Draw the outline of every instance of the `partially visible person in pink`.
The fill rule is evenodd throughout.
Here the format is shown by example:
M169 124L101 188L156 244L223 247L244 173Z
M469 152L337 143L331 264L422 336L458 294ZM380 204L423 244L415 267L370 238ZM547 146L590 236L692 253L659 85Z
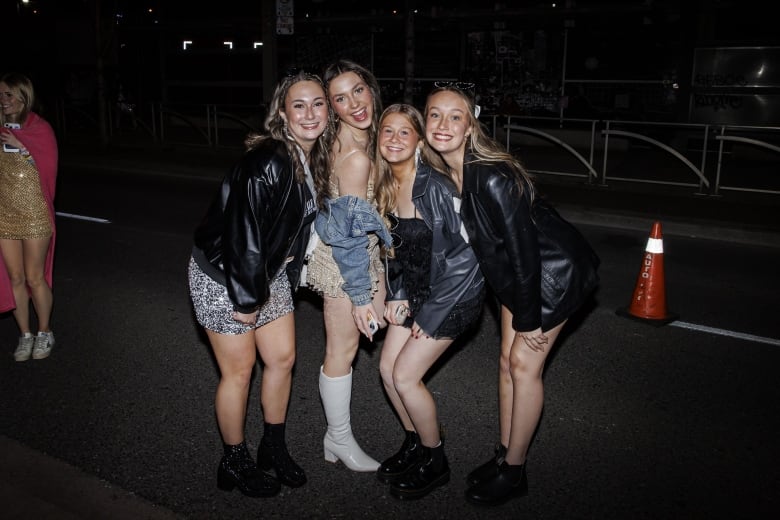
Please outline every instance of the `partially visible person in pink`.
M0 313L12 311L21 334L14 356L16 361L47 358L55 342L50 323L53 302L52 281L55 234L54 202L58 157L58 149L55 135L49 123L35 112L36 102L33 85L30 79L20 73L7 73L0 78L0 142L3 146L0 156L0 257ZM37 335L33 335L30 324L30 304L31 299L37 318Z

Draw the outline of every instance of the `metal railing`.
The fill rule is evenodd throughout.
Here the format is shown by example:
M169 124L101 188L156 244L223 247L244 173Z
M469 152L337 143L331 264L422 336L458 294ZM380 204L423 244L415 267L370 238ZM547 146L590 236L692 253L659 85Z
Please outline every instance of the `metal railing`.
M562 119L553 117L493 116L487 126L495 136L502 134L507 150L520 157L535 175L559 175L582 178L586 182L606 187L615 182L642 183L694 189L697 195L720 196L725 190L780 195L780 127L694 124L612 120ZM539 154L540 141L554 145L559 153L570 156L576 165L565 170L550 170L547 165L562 162L551 159L551 154ZM528 136L537 140L530 143Z
M534 175L564 178L604 187L617 183L651 184L676 189L689 189L700 196L722 196L724 192L747 192L780 195L780 127L695 124L525 116L483 115L480 119L494 138L505 144L507 150L520 158ZM261 130L266 107L239 105L179 105L158 103L125 113L109 111L109 131L111 141L209 147L240 148L247 133ZM87 108L59 104L54 123L60 138L65 141L84 133L96 133L96 119Z

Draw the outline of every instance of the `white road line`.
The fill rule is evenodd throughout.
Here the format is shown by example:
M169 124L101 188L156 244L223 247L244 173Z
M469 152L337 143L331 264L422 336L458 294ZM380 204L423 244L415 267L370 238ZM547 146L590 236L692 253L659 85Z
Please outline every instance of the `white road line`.
M111 221L106 219L75 214L60 212L56 212L56 215L62 217L75 219L79 220L83 220L100 223L110 223Z
M755 342L764 343L775 346L780 346L780 340L776 339L759 336L716 328L679 321L675 321L668 324L671 326L711 333Z

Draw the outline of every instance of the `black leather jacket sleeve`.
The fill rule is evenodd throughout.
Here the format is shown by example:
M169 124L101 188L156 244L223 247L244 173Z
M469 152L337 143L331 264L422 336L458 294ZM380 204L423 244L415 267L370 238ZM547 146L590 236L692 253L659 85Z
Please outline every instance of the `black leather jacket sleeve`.
M511 172L507 164L476 161L467 153L464 165L462 217L487 282L502 304L513 313L513 329L520 332L534 330L542 326L545 331L566 319L579 307L598 284L598 257L578 230L564 219L540 197L531 198L531 190L524 179L520 179Z
M269 279L274 273L268 273L266 269L267 246L262 233L262 224L268 220L267 210L271 205L266 201L273 201L276 194L274 186L260 180L264 177L243 174L235 171L235 180L225 206L225 223L224 236L231 239L223 241L223 262L226 278L226 285L235 309L241 312L251 312L269 297ZM239 164L236 168L247 168L249 164Z
M271 141L247 153L226 175L215 200L195 233L195 247L203 252L195 258L203 258L209 263L201 268L226 287L235 311L251 313L267 301L271 278L276 275L288 255L301 256L294 245L305 238L301 232L304 211L301 193L302 186L296 183L285 145Z
M524 188L522 196L518 196L519 188L515 179L507 175L493 175L484 186L487 196L481 199L491 201L486 209L491 212L490 219L497 227L499 235L504 237L505 254L511 269L505 280L513 289L507 292L507 297L512 299L513 319L513 327L518 331L531 331L541 326L541 261L536 228L533 223L529 190Z

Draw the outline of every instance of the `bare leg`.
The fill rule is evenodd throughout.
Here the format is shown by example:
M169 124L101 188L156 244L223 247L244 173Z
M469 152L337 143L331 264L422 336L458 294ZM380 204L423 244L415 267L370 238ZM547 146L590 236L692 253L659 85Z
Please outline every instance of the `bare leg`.
M206 331L219 366L221 375L216 394L215 401L217 420L224 443L230 445L237 445L244 441L244 430L250 379L256 360L256 351L254 335L252 331L239 335L232 335L220 334L207 329Z
M295 341L294 314L289 313L256 329L254 333L254 340L256 344L264 365L261 384L261 400L265 422L275 424L286 422L286 416L291 391L292 373L296 358Z
M565 322L544 333L549 339L547 347L543 352L536 352L530 349L522 338L518 335L515 340L510 353L510 367L514 390L511 420L511 430L506 459L507 463L511 465L519 465L524 464L530 443L540 419L543 407L544 393L542 376L545 362Z
M339 377L349 374L359 345L360 335L352 317L352 304L348 297L332 297L324 296L323 309L326 338L325 353L323 365L323 372L329 377Z
M414 426L395 387L393 379L393 372L398 357L407 341L411 336L410 329L394 325L389 325L382 348L380 362L380 372L385 391L403 426L406 431L414 431Z
M45 280L45 263L51 238L47 238L24 240L23 245L24 267L25 276L37 317L39 331L50 332L50 320L53 302L53 296L51 288Z
M450 471L441 437L435 400L423 381L423 377L434 363L453 341L449 339L436 339L424 337L409 337L397 357L393 371L393 381L395 388L403 403L403 407L411 420L418 435L421 447L415 457L414 465L391 482L390 494L401 499L422 497L437 487L446 484L450 478Z
M433 447L437 446L441 441L435 401L423 382L423 377L434 363L453 341L449 339L437 339L423 337L417 338L410 337L401 350L396 360L393 371L393 381L396 391L400 397L404 408L411 420L424 446Z
M2 255L11 284L16 307L13 312L14 318L22 334L30 333L29 306L30 297L24 276L24 266L22 242L21 240L0 239L0 252Z
M511 428L514 390L510 369L510 352L515 339L515 332L512 326L512 315L510 311L502 305L501 308L501 349L499 361L499 377L498 381L499 401L499 412L500 442L504 447L508 447Z

